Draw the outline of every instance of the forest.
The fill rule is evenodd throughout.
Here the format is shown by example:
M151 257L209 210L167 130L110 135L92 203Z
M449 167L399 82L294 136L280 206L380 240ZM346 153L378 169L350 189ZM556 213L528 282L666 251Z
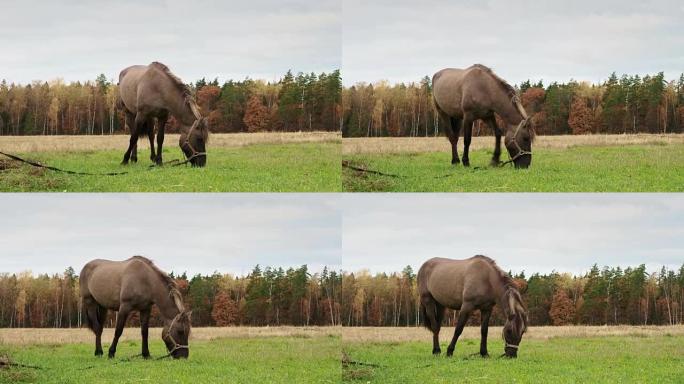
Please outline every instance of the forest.
M241 277L228 274L196 275L189 278L186 273L171 275L175 280L184 298L185 305L192 310L192 321L194 326L219 326L242 325L260 326L271 325L339 325L341 320L339 299L342 273L326 268L319 272L311 273L306 265L296 268L264 268L258 265L247 276ZM79 327L83 325L79 295L79 281L73 268L69 267L62 273L50 275L44 274L35 276L29 272L14 274L0 274L0 327L39 327L64 328ZM155 305L151 315L151 326L161 326L161 319ZM129 325L138 325L138 316L135 312L129 320ZM112 326L116 313L110 310L108 326Z
M339 131L341 124L341 78L339 69L328 73L299 73L295 75L289 70L279 81L271 82L246 78L240 81L230 80L220 84L217 78L209 82L204 78L189 85L200 107L202 115L208 118L211 132L220 133L268 131ZM47 81L36 81L26 85L9 83L5 80L0 81L0 135L106 135L126 133L122 111L116 109L118 93L117 86L102 73L93 81L65 83L61 80ZM178 128L171 117L168 132L176 132Z
M518 286L524 291L523 298L527 305L530 325L615 325L619 324L644 325L684 324L684 264L677 272L664 267L657 273L647 273L644 265L622 269L618 267L599 267L595 264L589 271L580 276L574 276L568 273L534 274L528 277L523 273L511 274ZM419 299L417 293L416 272L408 265L399 273L370 275L366 270L358 273L346 273L342 276L341 309L343 326L414 326L420 323ZM501 315L496 306L491 321L496 324L503 324ZM451 325L455 325L456 311L447 310L448 314L445 318ZM471 325L479 324L479 312L469 320Z
M543 81L533 82L529 80L515 86L537 133L541 135L649 133L684 133L684 73L676 80L666 80L663 72L653 75L623 75L619 77L614 72L601 84L593 84L571 80L567 83L554 82L545 86ZM370 84L362 82L342 90L343 119L342 133L344 137L412 136L437 136L444 131L432 102L432 91L431 78L426 76L418 82L393 84L383 81ZM490 129L478 120L473 130L473 135L493 135Z
M306 266L284 269L256 265L250 273L243 277L218 273L188 277L185 273L173 275L188 307L192 309L193 326L272 325L415 326L421 323L415 271L408 265L402 272L370 274L366 271L354 273L325 269L311 274ZM531 325L615 325L619 324L642 325L684 324L684 265L678 270L670 270L664 267L657 273L648 273L644 265L622 269L618 267L599 267L595 265L587 272L576 277L568 273L531 274L528 278L523 272L512 275L523 291ZM17 274L0 273L0 327L78 327L82 325L78 278L72 268L67 268L63 273L51 275L43 274L35 276L29 272ZM161 323L156 307L152 313L152 324L158 327ZM501 324L500 313L495 309L492 323ZM450 311L445 321L454 324L455 311ZM128 321L130 325L137 325L137 314ZM477 324L479 320L477 315L471 318L471 324ZM110 326L115 314L110 311Z

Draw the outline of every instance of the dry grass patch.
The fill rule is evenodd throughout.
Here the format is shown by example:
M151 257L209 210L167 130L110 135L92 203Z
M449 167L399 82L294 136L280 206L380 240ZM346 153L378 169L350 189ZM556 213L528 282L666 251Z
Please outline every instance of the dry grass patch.
M420 137L408 138L384 137L382 138L344 138L342 147L343 155L364 154L420 153L429 152L450 152L450 142L444 137ZM552 136L538 136L532 148L566 148L576 146L615 146L643 144L665 145L672 144L684 144L684 134L619 134L615 135L574 135ZM472 137L471 150L487 149L494 150L494 136ZM459 154L462 149L462 138L459 143Z
M523 339L530 339L573 338L601 337L606 336L635 336L640 337L669 335L673 336L684 336L684 325L670 326L624 326L542 326L530 327ZM431 333L424 328L412 327L345 327L342 331L342 342L379 342L384 343L388 342L431 341ZM480 327L469 326L464 328L461 339L480 339ZM449 340L453 333L453 327L443 327L440 334L442 341ZM493 326L489 328L490 338L498 338L502 331L502 327Z
M326 337L340 337L342 327L304 327L282 326L280 327L202 327L192 328L191 335L191 340L211 340L225 338L250 338L273 337L292 337L303 338ZM29 328L13 329L5 328L0 330L0 344L13 345L55 345L77 343L94 343L94 334L86 328L59 329L35 328ZM140 340L140 329L131 327L124 330L121 341ZM109 342L113 338L114 328L105 328L102 338L104 342ZM151 340L157 340L161 338L161 328L150 328L149 335Z
M25 153L53 151L60 152L75 152L109 150L121 149L122 153L127 148L129 141L129 135L95 136L0 136L0 150L13 153ZM262 132L258 133L219 133L210 135L209 150L213 147L240 147L257 144L319 143L326 142L338 142L342 139L340 132ZM178 148L179 134L166 134L164 146ZM149 140L140 138L138 145L138 151L149 150Z

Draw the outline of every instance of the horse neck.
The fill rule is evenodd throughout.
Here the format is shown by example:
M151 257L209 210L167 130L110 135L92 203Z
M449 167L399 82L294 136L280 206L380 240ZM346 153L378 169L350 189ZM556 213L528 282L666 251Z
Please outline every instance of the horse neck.
M500 85L496 83L496 88L498 91L494 99L494 110L504 121L508 127L513 126L517 126L524 118L515 103L519 103L515 95L510 95L502 89ZM494 78L493 81L497 81Z
M197 109L196 103L192 100L187 101L181 92L177 90L177 86L169 79L166 80L170 82L168 89L173 89L177 91L173 92L168 92L166 95L166 102L172 115L183 124L189 126L193 124L197 118L190 104L191 102Z
M177 306L168 288L164 287L157 295L158 297L154 300L158 307L162 316L166 322L169 322L180 313L180 309Z

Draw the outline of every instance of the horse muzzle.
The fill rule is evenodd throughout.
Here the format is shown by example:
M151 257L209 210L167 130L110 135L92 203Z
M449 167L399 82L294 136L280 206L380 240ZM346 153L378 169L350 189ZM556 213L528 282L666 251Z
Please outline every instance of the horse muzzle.
M200 155L194 158L190 161L192 166L195 167L206 167L207 157L206 155Z
M181 348L183 349L179 349L173 352L171 355L173 359L187 359L189 356L189 349L185 348Z
M532 155L530 154L524 154L520 156L514 161L514 167L520 169L526 169L531 165L532 159Z

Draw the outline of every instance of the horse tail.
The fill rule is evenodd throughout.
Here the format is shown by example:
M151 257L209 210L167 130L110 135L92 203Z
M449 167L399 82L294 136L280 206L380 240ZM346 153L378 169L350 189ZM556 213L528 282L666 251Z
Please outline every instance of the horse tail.
M442 322L444 318L445 311L445 307L441 305L430 295L430 297L427 301L429 302L429 309L426 305L423 300L421 300L420 307L421 314L423 319L423 325L429 330L434 331L435 328L441 326ZM432 322L434 317L434 323Z
M423 326L429 330L432 330L432 325L425 306L422 302L420 305L421 316L423 320Z

